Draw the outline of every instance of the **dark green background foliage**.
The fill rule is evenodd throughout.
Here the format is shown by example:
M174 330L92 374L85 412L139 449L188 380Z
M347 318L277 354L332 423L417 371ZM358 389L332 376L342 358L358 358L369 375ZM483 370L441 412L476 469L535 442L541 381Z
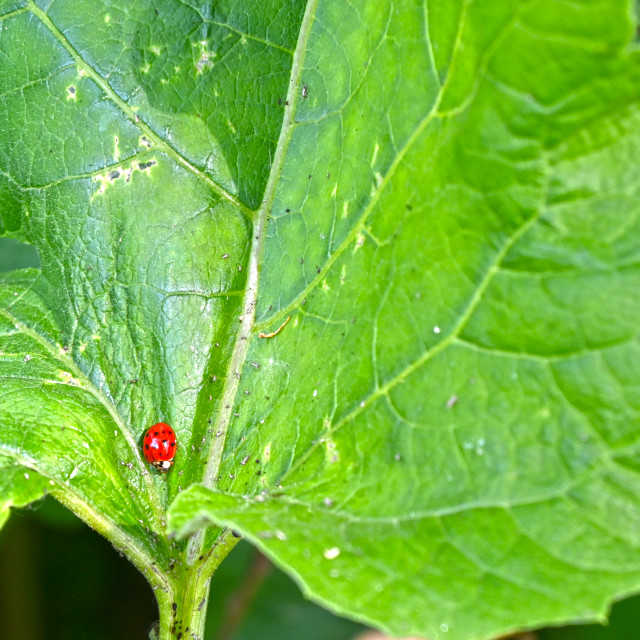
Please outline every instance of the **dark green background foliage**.
M441 0L266 2L0 0L0 233L35 246L41 267L8 272L0 281L0 518L48 493L70 508L122 550L162 594L179 590L189 534L206 527L209 544L227 527L238 531L298 581L305 593L335 611L398 633L465 640L574 619L602 619L612 600L640 589L640 350L638 346L640 81L633 3L620 0ZM180 445L173 471L165 476L149 472L139 453L144 429L161 419L174 426ZM274 339L260 339L291 316L291 323Z

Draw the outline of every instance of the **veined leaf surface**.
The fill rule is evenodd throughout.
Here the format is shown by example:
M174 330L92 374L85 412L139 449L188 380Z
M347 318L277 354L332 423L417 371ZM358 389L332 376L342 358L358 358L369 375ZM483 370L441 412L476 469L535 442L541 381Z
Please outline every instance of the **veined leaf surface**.
M34 3L2 2L0 101L5 126L0 149L0 213L4 232L37 246L43 269L7 275L2 284L0 451L10 472L3 486L2 504L24 504L48 489L123 547L156 587L164 586L184 545L164 538L164 513L170 502L170 528L185 535L207 522L240 531L298 579L305 592L335 610L402 634L461 639L494 636L507 630L578 618L601 619L611 599L639 588L638 409L640 405L638 225L639 77L630 3L474 0L415 2L134 3L52 1ZM147 425L161 420L172 424L181 443L174 470L166 476L152 475L140 459L138 442Z

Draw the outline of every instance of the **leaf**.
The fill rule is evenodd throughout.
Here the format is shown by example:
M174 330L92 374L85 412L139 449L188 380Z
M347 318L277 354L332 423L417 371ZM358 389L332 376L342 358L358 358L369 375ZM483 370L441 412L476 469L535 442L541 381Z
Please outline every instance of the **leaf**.
M638 146L638 51L629 48L628 7L622 3L475 3L429 3L426 16L416 4L341 9L319 2L306 47L295 120L272 206L261 272L256 331L273 331L291 314L294 319L274 339L250 342L216 491L193 486L177 498L170 511L170 526L183 536L210 521L240 531L299 581L306 593L338 612L377 624L397 634L458 638L492 637L510 630L576 619L602 619L612 598L638 589L638 343L638 198L635 175Z
M212 432L207 420L220 393L242 299L250 229L248 208L215 183L206 170L208 161L215 165L214 177L227 166L201 140L206 127L195 114L180 119L168 104L157 114L140 91L141 56L153 55L165 41L164 28L191 30L192 22L163 22L151 5L142 3L124 12L94 3L59 2L40 5L3 3L1 51L5 57L0 80L0 109L11 125L2 138L0 230L38 248L43 273L21 272L2 283L5 364L2 381L0 453L54 482L53 494L124 550L157 587L167 590L166 575L182 550L164 536L164 506L184 486L200 477ZM181 441L174 472L167 477L152 476L140 456L139 441L148 426L161 420L171 423ZM194 154L188 158L173 146L174 126L183 130L182 142ZM253 109L235 110L257 126L256 115L264 115L259 103ZM207 30L216 28L195 10L183 8ZM241 59L247 54L237 46L226 60ZM242 193L261 186L256 179L247 186L239 179ZM242 151L269 157L269 149L261 147ZM154 65L158 83L163 76L162 65ZM195 47L203 32L190 35ZM140 25L153 29L142 35ZM196 60L189 67L196 76Z
M0 280L0 378L2 382L0 401L0 421L2 425L3 497L4 508L24 505L48 491L76 511L98 530L111 536L116 544L126 544L128 540L127 528L137 529L141 518L161 518L159 512L153 513L143 492L140 471L133 463L120 460L131 453L125 450L132 437L113 408L67 355L55 319L44 311L43 298L47 297L46 284L36 270L11 272ZM163 549L157 550L152 532L138 532L139 555L161 558Z
M206 522L240 531L298 580L306 594L341 613L399 633L457 639L489 637L511 629L578 618L601 619L611 599L639 588L638 569L638 318L638 59L629 4L613 0L568 3L477 0L384 3L290 2L245 3L21 1L3 1L1 41L0 110L9 127L0 132L0 231L37 247L43 272L25 271L4 278L0 290L0 454L10 468L0 505L23 504L49 490L126 552L166 600L178 579L175 565L193 568L197 550L211 549L220 529L178 544L164 536L164 508L172 503L170 528L184 535ZM172 424L180 441L174 469L167 476L150 475L137 446L147 426L161 420Z

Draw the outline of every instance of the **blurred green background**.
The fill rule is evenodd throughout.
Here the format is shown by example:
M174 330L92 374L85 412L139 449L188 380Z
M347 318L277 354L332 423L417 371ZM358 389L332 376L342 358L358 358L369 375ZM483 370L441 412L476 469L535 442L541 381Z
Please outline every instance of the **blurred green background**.
M143 577L103 539L53 500L48 498L26 509L15 511L0 535L0 638L15 640L145 640L157 613L152 592ZM240 543L214 576L209 608L206 640L351 640L366 630L363 626L337 617L304 599L295 584L246 543ZM542 630L526 637L539 640L640 640L640 595L620 602L613 607L609 626L584 625ZM37 252L31 247L7 238L0 238L0 271L39 266Z

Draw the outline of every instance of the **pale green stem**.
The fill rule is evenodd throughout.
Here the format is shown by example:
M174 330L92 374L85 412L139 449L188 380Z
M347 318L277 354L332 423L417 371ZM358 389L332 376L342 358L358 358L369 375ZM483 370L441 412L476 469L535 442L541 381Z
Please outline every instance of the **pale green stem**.
M214 572L238 541L232 536L230 531L226 531L219 538L209 555L205 557L198 558L193 566L186 565L182 568L176 568L180 575L173 580L175 598L169 593L156 592L160 615L160 622L157 640L203 640L204 636L210 581Z

